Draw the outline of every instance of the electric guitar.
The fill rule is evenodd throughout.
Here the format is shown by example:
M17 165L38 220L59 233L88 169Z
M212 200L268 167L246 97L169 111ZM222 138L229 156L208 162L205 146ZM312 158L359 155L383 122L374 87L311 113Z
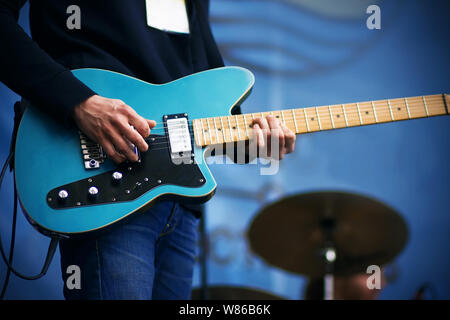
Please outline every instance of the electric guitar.
M150 206L158 198L170 198L182 201L204 202L211 198L216 188L216 183L204 159L206 147L247 140L251 137L253 119L271 114L279 119L296 134L448 114L449 96L445 94L367 102L344 104L237 115L231 115L231 110L242 103L249 94L254 82L254 76L250 71L237 67L224 67L194 74L163 85L156 85L114 72L97 69L80 69L72 71L74 75L101 96L123 100L145 118L154 120L158 123L147 139L149 150L141 154L139 162L117 165L105 156L101 146L91 141L75 128L69 129L58 123L33 106L27 107L20 124L16 141L15 158L15 177L21 206L31 224L44 234L70 236L104 228Z

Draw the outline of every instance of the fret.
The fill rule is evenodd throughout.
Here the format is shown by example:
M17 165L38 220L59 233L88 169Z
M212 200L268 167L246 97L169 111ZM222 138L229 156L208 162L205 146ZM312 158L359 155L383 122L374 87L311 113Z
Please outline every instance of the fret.
M253 130L253 126L255 119L254 113L251 113L252 123L252 128Z
M291 109L294 123L295 129L295 133L299 133L299 131L297 125L295 114L295 110L293 109Z
M387 101L385 100L377 100L379 101L374 101L372 102L376 111L376 119L378 123L388 122L392 121Z
M212 121L212 125L214 128L216 142L214 143L218 144L219 142L219 136L215 120L215 118L210 118Z
M271 111L270 114L271 116L278 120L280 119L279 111Z
M281 122L281 123L285 126L290 130L294 132L295 132L295 128L292 126L291 122L286 121L284 114L284 111L286 110L281 110L279 111L275 111L274 113L276 116Z
M321 130L327 130L332 129L331 116L328 107L324 106L320 107L317 107L319 119L320 121Z
M450 95L446 94L442 94L442 98L444 102L444 107L447 114L450 114L449 110L450 106Z
M364 124L372 124L376 123L375 118L373 112L373 108L370 102L360 102L359 105L361 113L361 116Z
M330 115L331 122L332 124L332 128L335 129L335 126L333 118L332 109L331 111L331 106L329 105L328 107Z
M408 114L409 119L411 119L411 115L408 102L407 103L407 98L404 98Z
M347 126L350 127L362 125L358 115L358 110L356 104L345 104L344 107L344 109L347 121Z
M206 132L204 128L203 119L200 119L200 121L202 129L203 136L205 144L206 146L208 143L206 136Z
M445 104L445 97L442 95L431 95L425 97L427 103L429 115L427 116L433 116L438 115L447 114L447 112Z
M299 130L299 133L305 133L309 132L306 124L306 120L303 109L297 109L295 110L296 116L296 118Z
M344 104L342 104L342 110L344 115L345 125L347 128L348 126L348 121L347 116L345 110Z
M304 108L306 114L309 127L309 131L312 132L319 131L320 129L318 122L316 110L314 107L309 107L311 108Z
M395 121L401 120L405 120L409 118L408 113L404 99L392 99L391 101L390 99L390 104L394 120Z
M210 119L208 118L206 118L207 125L210 139L211 144L214 144L212 137L210 125L208 120Z
M317 119L319 127L319 130L323 130L322 129L320 118L318 111L318 110L317 106L315 109L316 111Z
M412 119L425 117L427 116L422 97L410 97L412 98L408 98L408 103Z
M358 112L359 120L360 120L360 124L363 125L363 121L361 115L360 106L359 108L359 103L356 103L357 108Z
M248 131L248 127L246 119L246 115L244 113L243 117L245 129L245 132L248 139L250 139L250 136Z
M309 131L310 133L310 130L309 123L307 118L306 109L303 109L304 113L305 120L308 133Z
M330 107L332 111L333 117L334 127L337 128L342 128L346 127L346 122L344 118L343 112L342 105L331 105Z
M376 124L377 122L378 124L377 114L375 110L374 102L372 101L371 101L373 112Z
M429 116L429 114L428 107L426 103L425 98L426 97L422 96L424 107L425 107L426 115Z
M199 120L197 119L195 119L195 124L196 140L197 145L202 146L206 144L206 140L204 144L202 140L201 129L199 125L198 124ZM200 121L201 123L201 120Z
M241 140L241 137L239 125L237 118L237 115L235 115L234 118L236 124L238 136L238 139Z
M227 116L228 123L230 132L230 137L232 142L236 141L234 139L234 135L231 124L230 118L231 117Z
M224 126L222 117L219 117L221 124L223 139L224 143L227 143L226 139L226 135L225 134L226 128Z
M216 118L214 116L213 121L215 130L217 143L221 143L219 138L218 131L222 131L220 130L218 130L216 122ZM223 144L223 141L222 142Z
M391 120L394 121L395 121L391 105L389 98L387 101L388 104L391 117Z

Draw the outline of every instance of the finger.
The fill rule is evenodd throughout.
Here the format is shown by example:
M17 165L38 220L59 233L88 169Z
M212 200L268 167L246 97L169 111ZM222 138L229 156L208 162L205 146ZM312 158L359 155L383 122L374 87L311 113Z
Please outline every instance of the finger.
M294 152L295 148L295 144L296 138L295 134L284 124L282 123L281 127L282 127L285 137L285 144L287 153L291 153Z
M147 119L146 120L151 130L152 129L156 126L156 121Z
M123 155L130 161L137 161L138 157L134 152L127 141L125 140L119 132L114 129L110 130L109 129L106 133L110 139L109 140L114 146L116 150L120 152Z
M274 139L278 140L278 150L276 150L280 160L283 159L285 152L285 138L284 133L281 127L281 123L278 119L271 115L270 115L268 116L267 117L267 121L270 128L271 134L271 142L273 138ZM271 154L272 152L274 150L271 150ZM271 147L272 149L272 145L271 143Z
M253 130L255 139L259 148L263 148L265 144L264 141L264 136L262 131L258 123L254 123L253 126Z
M150 127L148 121L144 118L139 115L130 107L128 109L128 118L129 124L133 126L139 133L144 139L150 135Z
M267 130L269 129L269 125L267 119L265 118L258 118L254 120L254 123L260 124L259 125L262 131Z
M136 146L137 146L139 150L144 152L148 150L148 144L147 144L142 136L127 123L126 124L122 123L121 123L120 127L120 131L123 136L130 142Z
M275 117L271 115L269 115L265 118L268 124L271 129L280 128L280 124L281 122Z
M259 133L257 134L261 134L261 138L258 139L258 146L260 147L264 147L267 141L267 147L271 148L270 147L270 141L268 140L268 136L270 136L269 124L265 118L258 118L253 121L253 126L258 125Z
M101 144L106 153L115 163L119 164L125 161L126 159L126 157L116 151L114 147L108 140L104 140Z

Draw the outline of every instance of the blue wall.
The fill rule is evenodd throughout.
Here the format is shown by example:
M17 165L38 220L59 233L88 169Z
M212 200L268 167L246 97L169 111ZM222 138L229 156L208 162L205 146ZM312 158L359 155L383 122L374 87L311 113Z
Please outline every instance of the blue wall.
M410 299L421 283L431 283L439 298L450 299L450 266L445 248L450 242L450 207L448 200L450 192L449 147L450 121L448 117L427 119L302 135L298 137L295 154L286 157L277 176L260 176L258 166L213 165L212 170L219 184L216 196L207 205L207 228L209 236L208 279L211 284L224 284L260 288L290 299L301 299L305 278L270 267L250 252L245 236L250 222L264 205L282 196L314 190L336 189L360 193L374 197L390 205L402 215L409 227L410 239L405 249L395 261L396 279L383 290L381 297L385 299ZM312 106L450 92L448 41L449 37L448 1L289 0L211 0L213 30L228 65L244 65L256 74L256 83L252 94L243 107L244 113L293 107ZM38 273L49 241L29 226L23 217L19 215L15 261L17 268L24 273ZM7 295L8 299L59 299L63 296L58 254L47 276L40 280L28 282L12 277ZM6 158L12 126L12 104L18 97L0 85L0 159ZM8 244L12 206L12 176L7 176L0 195L0 229L3 242ZM372 3L381 6L382 21L381 30L367 30L365 8ZM27 29L27 6L19 21ZM195 285L199 284L200 270L197 265L194 280ZM0 280L4 278L5 267L2 263ZM270 185L271 193L260 192Z

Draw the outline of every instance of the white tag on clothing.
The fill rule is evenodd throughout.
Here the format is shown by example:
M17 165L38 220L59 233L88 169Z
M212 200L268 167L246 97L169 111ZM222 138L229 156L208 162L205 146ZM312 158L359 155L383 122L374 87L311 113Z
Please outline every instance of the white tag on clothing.
M147 22L148 26L167 32L173 32L189 34L189 22L187 13L185 0L146 0L146 8Z

